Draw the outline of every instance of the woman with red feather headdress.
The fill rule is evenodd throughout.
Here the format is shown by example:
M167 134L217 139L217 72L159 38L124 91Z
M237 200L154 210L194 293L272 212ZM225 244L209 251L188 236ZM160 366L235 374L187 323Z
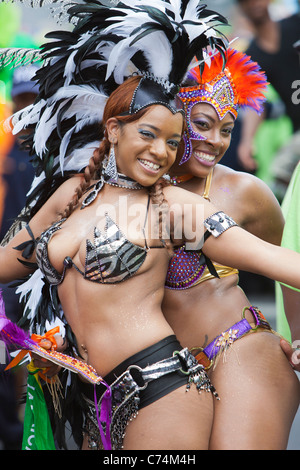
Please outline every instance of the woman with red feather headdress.
M286 449L290 429L299 403L299 382L280 346L280 338L271 328L259 309L252 305L238 284L239 274L238 270L212 262L200 252L190 251L182 246L175 251L169 265L163 310L166 317L182 343L190 348L207 371L221 398L215 403L213 427L210 442L210 449ZM253 175L238 172L219 164L230 144L232 133L239 108L249 107L260 113L263 109L264 93L267 85L266 76L249 56L231 48L226 51L225 67L223 57L219 52L190 70L185 87L181 88L179 94L186 111L186 130L184 134L185 149L178 155L176 164L171 169L171 182L208 199L216 206L234 218L246 230L272 244L280 245L284 220L279 205L273 194L265 184Z

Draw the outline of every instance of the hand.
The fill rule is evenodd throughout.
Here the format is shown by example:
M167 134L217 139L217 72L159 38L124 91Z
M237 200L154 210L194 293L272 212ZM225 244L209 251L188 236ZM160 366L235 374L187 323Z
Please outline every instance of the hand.
M56 364L33 353L32 354L32 359L35 367L43 370L43 374L47 377L51 378L58 374L61 368L61 367Z
M32 357L35 367L43 369L48 369L43 373L48 377L52 377L56 375L60 371L61 367L49 360L43 358L33 353L32 352ZM56 347L55 349L60 352L62 352L66 349L67 345L65 339L60 335L55 335ZM49 350L53 347L53 343L49 340L44 338L39 341L39 346L47 350Z
M245 170L250 171L254 171L258 169L257 163L253 156L254 150L252 146L245 143L241 143L238 147L237 152L238 159L241 165Z
M280 345L287 358L292 366L296 371L300 372L300 349L293 349L291 344L287 341L281 338Z

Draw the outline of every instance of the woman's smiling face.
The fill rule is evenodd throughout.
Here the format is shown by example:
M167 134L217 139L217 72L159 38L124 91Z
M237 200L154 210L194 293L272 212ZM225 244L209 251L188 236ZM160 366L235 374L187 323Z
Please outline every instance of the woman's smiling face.
M172 114L170 110L164 106L160 105L152 105L141 118L131 123L121 124L115 117L108 120L106 125L110 142L115 142L115 152L118 171L124 174L138 182L144 186L150 186L156 182L161 176L167 172L175 160L183 129L183 117L181 113Z
M192 174L199 177L206 177L210 171L222 158L230 145L232 132L234 127L234 117L228 112L221 121L213 106L206 103L198 103L193 106L190 115L190 121L192 128L195 133L200 134L203 140L191 140L192 146L192 154L188 161L180 166L181 172Z

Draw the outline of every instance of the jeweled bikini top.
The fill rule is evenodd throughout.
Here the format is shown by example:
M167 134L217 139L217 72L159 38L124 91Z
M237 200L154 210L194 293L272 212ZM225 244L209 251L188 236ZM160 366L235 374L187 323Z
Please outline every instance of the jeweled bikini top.
M169 263L165 284L166 289L181 290L187 289L203 282L209 279L219 278L238 273L236 269L220 265L214 263L200 251L187 251L184 245L174 250L174 253ZM211 234L217 236L232 226L236 225L233 220L222 212L218 212L204 222L208 230L205 234L205 239ZM203 197L209 201L209 195L212 179L213 171L211 171L206 180ZM175 186L181 182L187 180L187 178L175 178L170 182Z
M188 251L184 245L174 250L174 253L169 263L168 270L165 283L165 287L170 289L179 290L186 289L198 284L203 281L215 277L223 277L226 275L232 274L238 270L217 265L214 263L200 251ZM219 211L205 220L204 224L207 229L204 235L204 241L211 235L217 237L230 228L237 225L233 220L223 212Z
M142 230L145 242L143 247L128 241L115 222L105 213L105 228L103 233L94 226L93 236L93 240L86 240L86 255L84 272L73 262L72 258L68 256L64 259L63 270L61 274L54 268L49 259L48 250L48 245L53 234L59 230L66 219L62 219L54 224L42 233L38 239L35 239L29 225L25 226L31 238L31 240L15 248L23 251L22 255L25 259L30 257L34 249L36 249L36 258L37 264L44 275L49 284L54 285L61 284L64 279L67 269L74 267L84 278L93 282L112 284L121 282L134 275L139 269L145 260L149 249L158 248L166 248L162 241L158 246L148 246L145 234L145 229L150 203L150 197L149 195L144 224ZM105 183L123 188L132 189L143 189L141 185L122 174L118 174L118 178L112 181L103 169L100 180L93 186L93 190L87 195L82 204L81 209L83 209L93 202Z
M43 233L36 244L36 258L38 266L51 286L61 284L65 276L66 270L73 267L87 280L100 283L113 284L123 281L134 275L145 261L149 248L145 238L145 246L141 247L127 240L114 221L107 214L105 215L106 225L103 233L95 227L93 240L86 239L86 254L84 272L79 268L68 255L64 260L64 265L62 274L58 273L56 269L51 265L48 254L48 244L53 234L60 229L65 218L54 224ZM164 244L150 248L164 248Z

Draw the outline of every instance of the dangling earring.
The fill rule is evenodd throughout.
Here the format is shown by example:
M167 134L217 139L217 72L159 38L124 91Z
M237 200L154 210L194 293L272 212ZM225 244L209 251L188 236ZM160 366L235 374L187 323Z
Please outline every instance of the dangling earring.
M118 174L115 156L114 147L114 142L113 142L110 149L110 152L106 168L105 167L105 172L113 182L117 182L118 178Z

